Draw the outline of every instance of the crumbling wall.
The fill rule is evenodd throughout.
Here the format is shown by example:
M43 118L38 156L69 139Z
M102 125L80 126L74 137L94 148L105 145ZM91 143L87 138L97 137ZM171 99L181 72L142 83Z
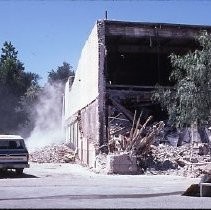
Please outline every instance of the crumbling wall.
M82 163L93 167L95 166L95 156L99 146L99 137L98 132L99 128L98 111L98 100L96 100L90 104L79 112L78 119L81 144L80 145L79 158L81 159Z
M99 125L98 104L98 99L96 99L78 112L67 119L65 128L66 134L66 143L73 149L74 149L76 153L82 164L87 165L93 167L95 166L95 156L98 150L99 146Z
M78 155L82 163L88 165L94 165L95 149L95 143L99 141L99 110L98 112L99 106L98 100L99 94L99 53L98 36L97 23L92 30L92 31L82 50L77 69L74 81L71 87L69 85L69 81L67 81L65 88L63 112L63 123L65 128L66 138L66 143L70 143L70 145L73 149L77 150Z
M108 129L107 131L108 122L107 115L108 113L106 101L107 97L106 88L106 71L105 71L107 64L107 47L105 41L105 22L103 21L99 21L97 22L98 28L98 37L99 53L98 58L99 56L99 78L98 76L99 82L98 86L99 90L99 119L100 123L99 132L99 139L100 149L103 153L107 153L108 151L107 145L108 141Z

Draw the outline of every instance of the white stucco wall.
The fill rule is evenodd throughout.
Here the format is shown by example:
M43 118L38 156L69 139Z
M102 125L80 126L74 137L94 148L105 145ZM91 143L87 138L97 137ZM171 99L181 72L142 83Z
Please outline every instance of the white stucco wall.
M69 91L69 82L66 83L65 92L65 105L64 120L67 120L71 115L75 113L79 110L86 106L94 100L98 95L98 69L99 61L98 46L98 45L97 22L96 23L88 39L85 44L84 48L82 50L77 69L75 76L74 82L71 88L71 91Z

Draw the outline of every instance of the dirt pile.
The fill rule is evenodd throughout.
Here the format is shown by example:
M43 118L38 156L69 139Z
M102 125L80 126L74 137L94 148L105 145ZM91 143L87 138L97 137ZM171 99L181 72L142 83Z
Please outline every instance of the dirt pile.
M65 144L56 145L54 144L55 145L46 146L42 148L30 153L29 156L29 161L33 162L42 163L65 163L74 162L75 160L75 152L71 149Z

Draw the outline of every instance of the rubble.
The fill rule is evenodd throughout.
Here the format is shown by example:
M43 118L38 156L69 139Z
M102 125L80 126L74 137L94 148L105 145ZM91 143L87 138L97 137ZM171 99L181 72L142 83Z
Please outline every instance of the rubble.
M137 158L137 162L140 168L143 168L145 174L167 174L183 176L196 177L201 177L205 174L211 173L211 158L210 154L206 155L201 155L199 148L204 146L203 142L201 144L194 148L192 159L190 156L190 143L179 147L175 147L170 145L160 144L157 146L151 145L151 151L145 156L140 156Z
M206 143L200 142L197 135L197 139L193 142L186 130L182 138L174 133L166 127L163 121L151 123L152 116L149 116L145 121L141 120L141 113L138 119L135 112L132 123L121 113L119 113L109 118L109 139L108 144L109 154L104 154L100 153L96 157L95 167L94 171L98 173L131 173L135 173L136 168L138 174L157 174L174 175L194 177L201 177L206 174L211 174L211 147L210 142ZM55 145L47 146L30 154L29 160L33 162L44 163L50 163L54 162L59 163L72 162L76 161L76 151L71 150L65 143L60 145ZM124 159L122 164L120 160ZM134 163L138 165L134 167ZM177 143L179 138L179 144Z
M206 149L208 147L202 143L195 147L193 154L191 159L190 156L190 144L182 145L184 146L177 147L162 143L158 145L151 145L148 153L144 155L137 155L136 158L137 170L137 174L156 175L176 175L186 177L190 177L194 178L198 177L202 177L207 174L211 174L211 158L210 154L205 155L200 153L200 148L205 146ZM96 168L94 171L98 173L109 174L110 172L108 169L108 157L114 155L121 157L127 154L130 158L131 157L129 153L123 152L115 152L117 153L101 154L97 155L96 160ZM130 165L133 166L134 164Z
M137 159L138 171L147 174L168 174L195 177L201 177L205 174L211 174L211 146L209 141L207 140L210 134L206 132L207 136L206 141L202 140L197 130L193 130L194 138L191 139L189 127L179 132L177 130L165 125L163 121L151 123L152 116L149 116L141 125L141 113L138 119L135 112L132 123L123 124L123 120L126 122L122 113L118 113L115 117L111 117L109 124L110 132L108 145L109 147L109 154L122 155L127 153L129 157L135 156Z
M42 163L67 163L74 162L75 160L76 152L71 149L67 144L61 144L57 145L56 144L52 145L46 146L42 148L32 152L29 155L29 161L33 162Z

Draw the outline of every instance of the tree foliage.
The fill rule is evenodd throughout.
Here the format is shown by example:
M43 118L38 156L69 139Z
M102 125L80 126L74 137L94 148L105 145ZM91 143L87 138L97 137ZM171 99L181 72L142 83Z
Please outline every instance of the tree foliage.
M157 92L153 96L153 100L160 102L162 107L168 111L169 117L170 122L178 127L188 126L195 123L199 125L204 125L210 122L211 110L211 35L206 32L207 31L202 31L199 36L196 37L196 41L198 41L201 48L196 50L192 52L191 51L185 55L178 55L172 54L170 55L171 63L173 68L169 79L176 83L172 89L166 89L159 87Z
M0 127L0 132L8 133L16 131L20 125L24 124L27 119L27 115L23 109L21 102L21 98L26 94L28 90L34 86L38 86L38 81L39 77L36 73L26 72L23 64L18 58L18 52L15 48L11 43L6 41L3 45L0 61L0 96L1 100L0 105L0 114L1 118Z
M65 84L67 81L69 77L70 76L74 76L75 74L73 70L73 67L71 66L67 62L63 62L63 65L58 67L56 70L54 70L52 69L49 73L48 78L48 82L51 84L55 82L62 82L60 83Z

